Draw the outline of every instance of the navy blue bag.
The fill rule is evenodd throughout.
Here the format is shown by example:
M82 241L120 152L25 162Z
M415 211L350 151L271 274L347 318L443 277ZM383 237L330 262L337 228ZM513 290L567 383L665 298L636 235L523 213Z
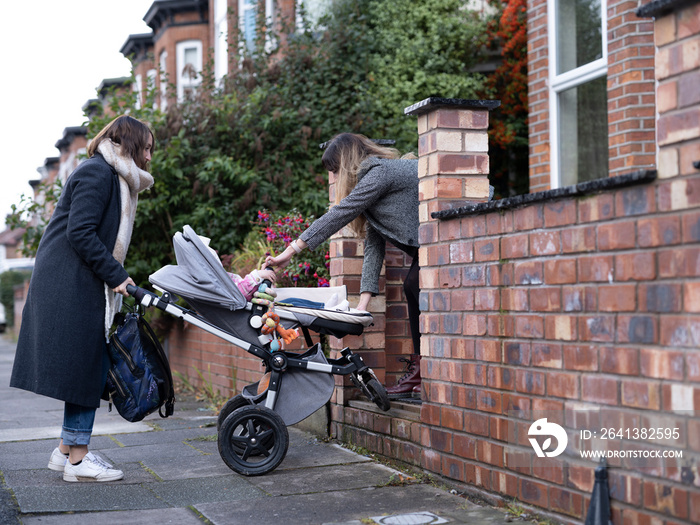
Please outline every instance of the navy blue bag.
M106 389L109 396L110 404L114 405L121 416L131 422L138 422L148 415L158 410L161 417L165 418L173 414L175 402L172 375L167 357L154 332L139 313L128 313L123 317L110 339L109 350L111 364L107 379Z

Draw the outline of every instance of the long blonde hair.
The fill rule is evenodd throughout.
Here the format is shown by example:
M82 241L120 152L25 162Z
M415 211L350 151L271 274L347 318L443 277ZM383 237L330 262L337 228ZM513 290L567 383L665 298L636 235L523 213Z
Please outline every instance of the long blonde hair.
M341 133L331 140L322 157L322 163L325 169L336 174L335 191L335 204L337 204L353 190L357 183L357 175L361 163L369 157L393 159L401 157L400 152L394 148L381 146L369 139L364 135L348 133ZM355 236L364 236L366 217L362 214L350 223L349 227Z

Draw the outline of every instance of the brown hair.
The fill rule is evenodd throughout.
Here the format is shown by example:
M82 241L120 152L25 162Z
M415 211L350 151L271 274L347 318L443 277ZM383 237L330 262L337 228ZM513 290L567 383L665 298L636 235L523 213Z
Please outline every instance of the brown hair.
M400 153L397 149L378 145L364 135L348 133L341 133L331 140L322 157L322 163L325 169L336 174L335 193L335 203L337 204L352 191L357 183L357 175L360 164L369 157L373 157L394 159L400 157ZM350 223L350 229L357 236L364 234L365 220L364 215L360 215Z
M94 155L99 145L103 140L108 139L122 147L122 153L133 158L139 168L146 169L146 163L143 158L143 153L147 146L149 138L152 140L152 152L155 148L155 138L149 126L145 123L127 115L123 115L114 119L101 130L92 140L88 146L87 151L89 158Z

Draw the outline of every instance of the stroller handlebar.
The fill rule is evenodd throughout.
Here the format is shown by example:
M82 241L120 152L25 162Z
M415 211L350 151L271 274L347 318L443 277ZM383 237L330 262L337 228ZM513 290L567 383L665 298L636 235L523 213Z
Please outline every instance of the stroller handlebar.
M143 289L133 285L127 285L126 290L129 295L134 297L140 303L147 292L147 291Z

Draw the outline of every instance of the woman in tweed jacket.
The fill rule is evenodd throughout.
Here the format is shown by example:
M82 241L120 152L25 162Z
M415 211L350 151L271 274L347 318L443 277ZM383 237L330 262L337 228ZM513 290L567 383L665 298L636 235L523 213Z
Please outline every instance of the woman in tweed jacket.
M379 292L378 282L385 254L385 242L390 242L414 259L404 283L414 350L410 359L402 358L408 365L407 372L396 385L387 389L391 398L420 396L420 362L418 231L418 191L417 160L402 158L397 150L380 146L362 135L343 133L332 139L322 158L323 165L336 180L336 203L328 212L318 219L279 256L267 258L266 265L286 267L293 256L306 248L313 250L348 224L357 237L364 234L365 240L360 296L358 310L367 310L371 297Z

